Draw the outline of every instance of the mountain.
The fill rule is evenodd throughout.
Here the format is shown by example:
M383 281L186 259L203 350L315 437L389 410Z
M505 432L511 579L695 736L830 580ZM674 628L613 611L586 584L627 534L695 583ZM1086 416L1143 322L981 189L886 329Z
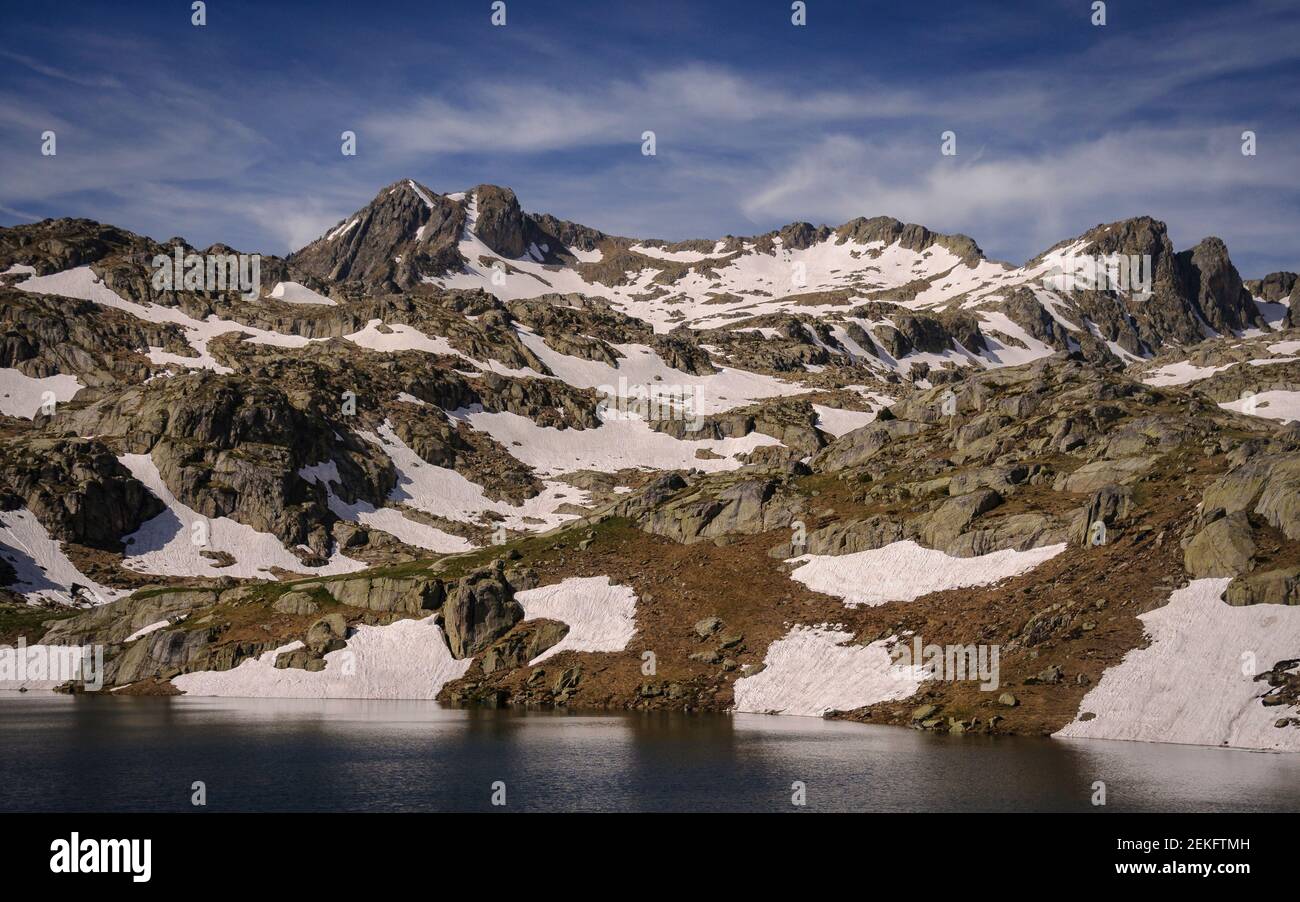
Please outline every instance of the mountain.
M57 219L0 230L0 642L105 646L107 686L128 693L442 698L457 703L730 710L837 716L953 732L1044 733L1300 750L1300 281L1290 272L1244 281L1217 237L1178 251L1162 223L1144 216L1094 227L1017 266L988 260L974 240L883 217L684 242L623 237L523 209L512 190L486 184L448 195L403 178L288 257L260 256L257 284L213 287L156 279L157 259L240 260L238 250L157 241L84 219Z

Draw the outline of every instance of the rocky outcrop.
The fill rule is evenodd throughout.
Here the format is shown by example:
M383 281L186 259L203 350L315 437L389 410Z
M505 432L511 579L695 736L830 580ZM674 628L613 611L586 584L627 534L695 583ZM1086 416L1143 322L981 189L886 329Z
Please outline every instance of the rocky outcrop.
M921 530L924 543L933 548L943 548L965 532L975 518L992 510L1003 502L1002 495L990 489L982 489L967 494L953 497L944 502L926 518Z
M855 218L834 231L838 241L851 240L857 243L882 242L886 245L897 244L905 248L919 253L936 246L944 248L959 257L965 265L972 266L984 259L984 254L974 240L964 235L934 233L920 225L901 222L889 217Z
M424 276L437 276L465 265L457 246L466 220L464 206L410 180L401 180L381 190L370 204L333 227L326 235L287 257L289 267L326 282L355 282L371 291L394 292L415 287Z
M116 456L98 440L78 438L49 438L39 435L28 435L0 445L0 494L18 498L54 538L115 552L123 550L121 539L164 510L163 504L118 461Z
M1226 603L1236 606L1263 604L1300 605L1300 567L1287 568L1256 572L1238 576L1229 584L1226 594Z
M80 434L92 436L124 453L149 453L168 489L185 504L208 517L228 517L279 537L290 549L304 544L323 560L331 551L329 528L336 517L329 509L324 488L299 476L299 470L330 460L338 467L340 490L346 497L382 504L396 479L390 460L372 445L350 437L339 408L336 423L314 411L297 408L281 386L244 377L195 372L137 386L86 407L61 411L57 423Z
M1055 490L1069 493L1093 493L1112 485L1122 485L1136 480L1154 464L1154 458L1140 456L1110 460L1101 460L1087 463L1069 473L1062 473L1056 480L1053 486Z
M0 230L0 272L16 264L30 265L43 275L97 262L113 254L122 254L146 249L151 242L128 231L86 219L60 218Z
M1270 468L1269 476L1261 491L1255 512L1292 541L1300 540L1300 458L1292 457L1275 462Z
M829 472L858 466L870 460L889 444L926 431L927 426L923 423L901 420L878 420L873 423L840 436L814 458L812 465L815 472Z
M505 575L502 562L498 561L494 565L476 571L462 578L448 593L442 609L442 622L449 649L456 659L472 657L485 649L495 640L510 630L524 615L523 608L514 598L514 590Z
M41 641L46 644L67 645L94 644L105 645L121 644L137 631L165 620L175 621L197 609L215 604L220 596L216 590L182 589L169 589L137 592L131 596L89 609L72 617L51 622Z
M1195 248L1178 254L1178 265L1189 295L1201 315L1212 328L1221 333L1227 333L1261 325L1261 316L1230 259L1225 245L1219 238L1209 237L1200 242Z
M522 667L556 645L568 634L570 627L566 624L556 621L543 619L520 623L486 649L479 658L479 667L484 675L490 675L497 672Z
M439 579L427 577L358 576L354 578L331 580L318 584L336 600L348 606L378 612L417 614L424 611L433 611L442 607L446 596L444 585Z
M751 479L734 483L713 494L689 495L652 511L641 526L648 532L664 536L685 544L733 536L761 533L772 529L789 527L801 505L798 501L779 493L777 481L768 479Z
M185 357L192 353L180 329L171 324L145 322L126 313L86 301L0 288L0 368L15 368L35 379L61 374L73 375L91 388L104 388L123 383L138 383L148 378L157 369L140 350L154 346Z
M1262 300L1274 303L1288 299L1295 287L1300 276L1293 272L1280 271L1266 275L1263 279L1244 282L1245 286Z
M680 440L720 440L726 438L740 438L755 432L773 437L789 448L799 452L801 456L815 453L827 444L825 436L816 426L818 415L810 403L802 400L777 399L766 401L714 415L692 417L688 416L652 420L649 425L657 431L671 435Z

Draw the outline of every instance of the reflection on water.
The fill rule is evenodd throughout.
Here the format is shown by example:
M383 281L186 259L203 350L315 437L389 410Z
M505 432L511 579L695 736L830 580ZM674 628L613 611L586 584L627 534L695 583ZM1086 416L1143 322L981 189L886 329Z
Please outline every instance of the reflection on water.
M1107 810L1300 810L1300 756L1133 743L936 735L903 729L797 718L651 713L588 715L542 712L451 710L429 702L378 701L29 696L0 699L0 810L187 810L194 781L207 784L208 810L489 810L493 782L505 781L508 810L657 811L790 811L793 782L806 784L807 809L833 811L1092 810L1093 781L1106 782Z

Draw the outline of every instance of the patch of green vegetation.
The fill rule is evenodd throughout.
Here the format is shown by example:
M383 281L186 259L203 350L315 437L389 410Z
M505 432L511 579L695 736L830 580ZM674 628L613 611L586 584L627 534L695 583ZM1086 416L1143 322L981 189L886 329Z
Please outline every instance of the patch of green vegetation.
M9 644L24 636L31 642L43 635L46 631L43 625L47 621L67 619L82 612L76 608L61 608L53 609L26 605L0 604L0 643Z

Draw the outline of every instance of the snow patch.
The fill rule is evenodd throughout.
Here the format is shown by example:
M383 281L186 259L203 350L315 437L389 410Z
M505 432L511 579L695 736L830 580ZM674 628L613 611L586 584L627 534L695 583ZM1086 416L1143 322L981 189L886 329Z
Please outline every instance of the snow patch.
M289 304L337 306L337 302L297 282L291 281L287 282L278 282L272 289L269 296Z
M851 710L884 701L907 698L915 693L925 677L922 667L893 665L888 649L889 639L878 640L867 645L849 644L853 633L825 628L796 626L770 646L764 660L764 669L754 675L735 680L734 695L736 712L820 716L835 710Z
M1256 393L1250 397L1221 403L1218 406L1224 409L1268 419L1280 420L1284 423L1300 420L1300 391L1280 390L1269 390Z
M637 598L630 586L612 585L608 576L585 578L568 578L557 584L516 593L515 598L524 608L526 620L549 619L566 623L570 628L563 640L530 662L532 666L564 651L593 652L615 652L624 650L636 632L635 617Z
M98 603L107 603L129 594L129 590L115 590L99 584L82 573L62 550L62 543L52 538L33 513L25 509L0 512L0 552L14 567L18 579L8 587L25 596L29 602L50 601L69 603L72 599L72 587L76 585L86 588L90 599ZM86 592L78 597L87 598Z
M925 548L909 539L876 549L844 555L805 555L790 560L803 563L789 575L813 590L842 598L849 607L861 605L875 606L894 601L910 601L934 592L992 584L1028 571L1066 550L1063 543L1023 551L1003 550L968 558L952 557L941 551Z
M1172 594L1167 605L1139 616L1151 641L1149 647L1131 650L1120 663L1108 669L1080 704L1078 717L1054 736L1177 743L1300 752L1300 729L1273 727L1278 718L1300 714L1296 707L1264 707L1258 700L1269 688L1265 682L1253 680L1254 672L1267 670L1279 661L1294 658L1300 643L1300 608L1267 604L1233 607L1220 600L1230 578L1198 579ZM1246 667L1245 653L1253 654L1254 668Z
M39 378L27 376L19 370L11 368L0 368L0 414L25 419L33 419L45 402L47 392L51 393L56 402L70 401L84 385L73 375L60 374Z
M421 620L400 620L386 626L358 626L344 648L324 655L325 669L315 672L294 668L275 669L274 662L280 653L300 649L303 643L295 642L241 663L238 667L223 672L207 671L184 674L173 679L173 684L188 695L235 697L394 699L434 699L443 685L464 675L472 659L456 660L451 656L442 631L432 616Z
M126 468L166 505L167 510L143 524L136 532L125 538L124 567L138 572L162 575L258 578L275 580L272 568L317 575L339 574L364 569L365 564L348 558L336 551L325 566L311 569L285 548L278 538L226 517L208 518L181 503L165 485L156 465L148 454L128 454L118 458ZM235 563L220 568L217 562L202 555L201 551L230 553ZM198 545L193 542L196 523L206 523L207 545Z

